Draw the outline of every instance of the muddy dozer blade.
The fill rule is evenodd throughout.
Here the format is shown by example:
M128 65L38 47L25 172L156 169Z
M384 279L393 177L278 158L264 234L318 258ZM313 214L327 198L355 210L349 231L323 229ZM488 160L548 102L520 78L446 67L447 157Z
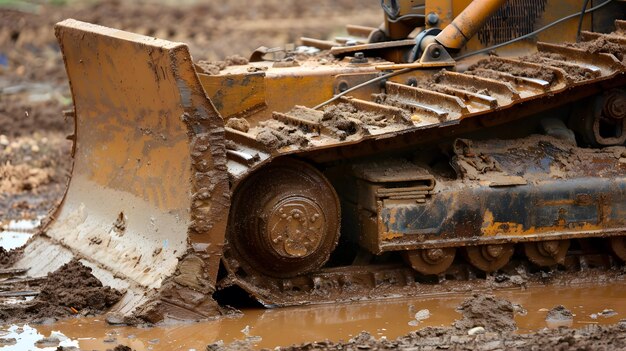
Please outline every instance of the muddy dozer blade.
M143 36L72 20L57 23L56 32L63 54L75 105L74 166L65 198L37 237L29 243L18 266L31 268L29 275L41 275L76 257L94 269L94 273L104 284L128 290L126 298L114 308L124 314L137 313L154 321L168 317L188 319L203 318L215 313L217 307L211 298L219 266L229 205L229 192L225 161L223 121L206 95L199 81L186 45Z

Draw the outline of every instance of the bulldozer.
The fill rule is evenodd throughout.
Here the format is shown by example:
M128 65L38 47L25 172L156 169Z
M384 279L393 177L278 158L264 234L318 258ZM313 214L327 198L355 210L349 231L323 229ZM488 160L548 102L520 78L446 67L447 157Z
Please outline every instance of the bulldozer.
M126 292L111 311L152 321L210 319L225 312L213 295L236 286L268 308L416 295L418 284L438 284L458 264L486 276L502 270L515 257L522 257L539 270L562 265L574 251L593 248L606 254L617 265L626 258L626 3L622 1L420 0L382 0L380 27L346 26L347 36L332 39L302 38L300 46L255 49L247 63L216 67L192 59L187 45L68 19L55 26L73 97L72 171L65 196L24 249L16 268L28 269L28 276L41 276L77 258L105 285Z

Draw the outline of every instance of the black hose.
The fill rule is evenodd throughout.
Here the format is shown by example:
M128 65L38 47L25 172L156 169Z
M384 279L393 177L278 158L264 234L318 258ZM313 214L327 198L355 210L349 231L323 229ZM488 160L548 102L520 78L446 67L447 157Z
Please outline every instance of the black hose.
M585 12L586 9L589 3L589 0L585 0L582 8L578 25L576 37L577 42L581 41L580 40L580 35L584 18Z

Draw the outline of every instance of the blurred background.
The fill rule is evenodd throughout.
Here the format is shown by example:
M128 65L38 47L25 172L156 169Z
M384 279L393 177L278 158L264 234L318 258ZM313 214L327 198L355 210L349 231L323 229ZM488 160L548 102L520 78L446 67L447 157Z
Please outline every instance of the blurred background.
M71 108L71 96L62 59L54 34L54 24L62 19L71 18L188 44L195 60L220 60L236 54L246 57L259 46L275 47L297 42L301 36L324 38L344 34L344 24L377 26L382 20L379 1L327 0L308 1L296 0L162 0L128 1L64 0L30 1L0 0L0 225L6 226L11 219L35 219L44 215L62 196L71 164L70 143L64 138L73 132L73 121L63 117L62 111Z

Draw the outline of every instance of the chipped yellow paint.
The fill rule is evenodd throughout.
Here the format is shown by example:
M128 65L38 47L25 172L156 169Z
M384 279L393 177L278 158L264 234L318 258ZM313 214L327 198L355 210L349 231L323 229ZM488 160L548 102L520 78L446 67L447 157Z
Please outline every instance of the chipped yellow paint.
M384 231L381 235L381 240L384 241L391 241L395 239L400 238L404 236L402 233L398 233L394 232Z
M486 213L485 217L491 216L489 223L484 221L481 230L482 236L490 237L511 236L520 236L533 235L545 233L557 233L561 232L565 233L578 232L586 232L607 229L603 226L598 224L584 223L568 223L561 218L555 225L542 227L533 226L525 230L522 224L513 222L494 222L492 213L488 215Z

